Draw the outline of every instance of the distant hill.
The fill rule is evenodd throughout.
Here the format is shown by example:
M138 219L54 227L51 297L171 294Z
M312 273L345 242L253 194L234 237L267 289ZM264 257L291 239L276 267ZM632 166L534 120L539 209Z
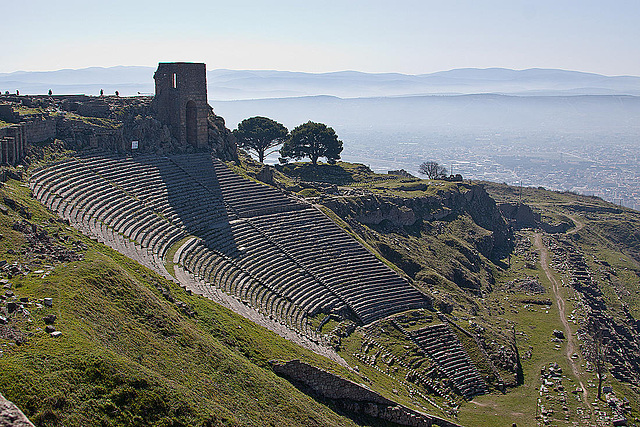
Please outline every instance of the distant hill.
M211 100L230 100L328 95L342 98L408 96L436 94L467 94L490 93L518 95L640 95L640 76L606 76L597 74L554 69L538 69L516 70L497 68L480 69L474 68L465 68L427 74L413 75L394 73L367 73L352 71L317 73L259 70L239 70L215 69L208 72L209 96ZM26 94L46 93L51 88L55 94L98 94L101 88L107 93L118 91L123 95L154 93L153 77L154 67L119 66L106 68L94 67L74 70L70 69L52 71L0 73L0 90L13 92L17 89Z
M270 117L290 127L309 120L330 123L338 130L362 131L409 131L415 133L437 130L446 131L474 131L491 130L495 131L560 132L637 132L637 122L640 115L640 96L520 96L489 94L477 95L384 97L348 99L327 96L229 101L217 101L212 104L216 113L224 117L228 127L233 128L242 119L257 115Z
M154 69L150 67L126 66L118 66L109 68L95 67L80 69L65 69L53 71L32 72L24 71L9 73L0 73L0 89L3 93L7 90L13 93L17 89L23 94L46 94L50 88L56 94L77 94L98 95L102 88L106 93L113 94L117 89L121 95L135 95L139 93L154 93L153 75Z

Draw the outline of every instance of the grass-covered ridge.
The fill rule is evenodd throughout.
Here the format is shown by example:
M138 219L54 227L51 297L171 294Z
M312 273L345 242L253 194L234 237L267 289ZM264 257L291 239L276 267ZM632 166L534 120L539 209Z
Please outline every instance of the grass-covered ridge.
M56 117L61 116L68 120L77 121L81 122L85 124L102 128L107 129L116 129L122 127L122 123L112 119L97 117L90 117L84 116L71 112L61 112L59 113L54 113L53 116Z
M303 349L203 298L187 294L182 289L106 247L88 239L54 219L45 209L27 196L28 189L11 180L1 191L1 197L8 197L27 208L31 215L30 223L37 224L60 246L84 242L83 261L61 262L33 254L23 233L12 229L14 222L26 220L12 209L0 215L0 257L10 263L17 262L26 274L14 275L7 280L16 296L30 299L24 305L25 311L12 313L5 328L18 332L27 340L18 344L6 332L0 340L0 388L5 397L15 402L38 425L352 425L350 421L303 394L268 369L268 360L299 358L326 369L335 370L357 381L361 379L327 360ZM63 334L56 338L44 331L43 316L56 315L54 327ZM54 298L52 308L41 305L44 297Z

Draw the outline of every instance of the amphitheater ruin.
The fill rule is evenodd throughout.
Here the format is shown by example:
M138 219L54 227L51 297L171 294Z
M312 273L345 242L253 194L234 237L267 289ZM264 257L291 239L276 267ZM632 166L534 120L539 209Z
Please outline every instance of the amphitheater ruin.
M144 122L153 126L140 130L139 117L133 122L139 131L130 132L125 128L101 133L100 139L76 130L68 134L81 135L80 148L71 155L31 173L29 183L34 197L76 228L193 292L214 300L289 339L341 363L346 363L328 344L321 332L323 324L332 320L366 326L403 311L431 308L431 300L338 226L318 208L304 200L261 182L242 177L225 161L232 160L235 146L220 127L207 102L205 66L201 64L161 63L156 74L156 98L136 100L113 100L72 98L78 109L108 110L109 102L138 103L155 115ZM421 348L466 399L486 391L485 383L446 322L438 326L407 334L407 338ZM167 141L162 148L154 146L153 135L164 134ZM132 135L142 135L138 146L125 138Z
M63 161L35 173L31 178L31 187L36 198L73 224L96 236L108 236L131 246L132 251L147 253L143 262L166 274L164 259L172 245L184 240L174 257L179 266L213 286L217 286L308 336L314 336L307 320L321 313L340 315L366 324L396 312L426 306L426 299L403 279L387 267L313 206L291 199L274 189L238 176L223 163L207 153L166 157L146 156L121 157L106 155L86 155Z

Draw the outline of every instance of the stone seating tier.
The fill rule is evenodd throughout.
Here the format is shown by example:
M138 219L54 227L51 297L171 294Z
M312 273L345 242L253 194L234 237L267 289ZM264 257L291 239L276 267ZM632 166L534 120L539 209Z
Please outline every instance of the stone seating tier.
M410 332L409 335L419 347L421 347L430 358L437 364L439 368L447 377L451 379L456 387L465 398L469 399L478 394L486 393L486 385L482 379L457 338L446 323L429 326L414 332Z
M78 224L92 224L89 229L119 234L146 249L161 260L174 243L189 235L198 236L197 243L192 242L181 250L180 261L187 270L204 281L251 303L261 310L301 331L309 331L307 316L347 308L365 324L403 310L425 307L427 302L423 295L385 265L320 212L287 196L274 188L240 177L218 160L202 153L170 157L93 155L69 159L32 174L30 184L36 197L64 217Z

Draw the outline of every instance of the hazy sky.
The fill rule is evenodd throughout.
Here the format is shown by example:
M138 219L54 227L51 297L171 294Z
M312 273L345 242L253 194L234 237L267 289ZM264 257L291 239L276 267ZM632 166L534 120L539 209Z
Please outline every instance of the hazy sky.
M100 0L0 0L3 33L0 72L123 65L155 65L161 61L183 61L206 62L208 68L271 69L316 72L349 70L419 74L462 67L559 68L613 75L640 75L640 0L500 0L414 0L306 0L180 0L172 1Z

